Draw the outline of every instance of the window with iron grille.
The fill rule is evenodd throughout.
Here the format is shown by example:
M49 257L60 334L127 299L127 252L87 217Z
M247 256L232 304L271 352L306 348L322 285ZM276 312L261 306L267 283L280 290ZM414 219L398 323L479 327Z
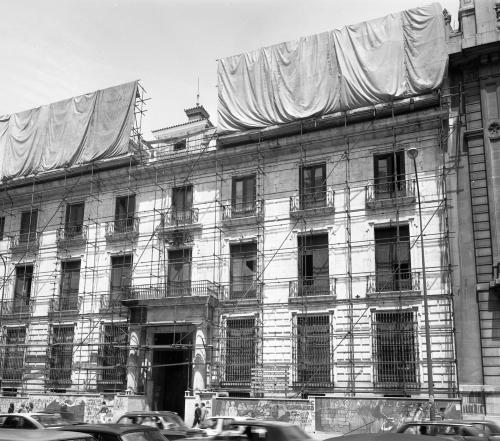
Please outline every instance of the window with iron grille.
M68 384L71 380L73 351L74 329L74 325L63 325L59 326L53 326L52 330L49 360L49 380L53 383L61 383Z
M411 290L412 286L411 273L409 229L408 225L401 225L393 227L375 228L375 254L376 276L376 291L388 291Z
M84 202L79 202L77 203L69 204L66 206L65 225L65 237L69 239L69 238L80 237L82 233L84 217Z
M237 216L239 214L243 215L246 214L252 214L255 212L256 190L256 179L255 175L249 175L251 176L233 178L232 183L232 214Z
M26 211L21 214L21 219L20 234L19 241L24 243L33 241L36 239L36 235L38 215L38 210L34 210Z
M256 344L257 332L255 318L240 318L228 319L226 324L225 367L225 377L227 382L232 383L248 385L251 381L251 373L256 364Z
M231 283L230 290L231 298L256 298L256 287L255 283L256 279L257 261L257 243L243 243L241 244L230 244L230 251L231 260L230 265L230 275Z
M299 285L298 293L303 296L316 295L329 295L329 263L328 234L305 235L298 236L298 247L299 257L298 261Z
M418 384L417 326L416 311L411 310L377 311L372 313L372 334L373 344L374 378L375 385L384 388L402 390L414 387Z
M185 249L171 250L168 251L168 293L172 296L183 296L191 294L191 271L192 255L190 247Z
M115 213L115 233L124 233L128 232L133 231L134 227L135 209L136 201L136 197L134 194L123 196L116 198Z
M16 276L14 292L14 296L13 307L12 312L17 313L29 312L29 305L31 300L31 296L33 276L33 265L18 265L16 268Z
M298 315L296 318L296 346L295 362L296 364L296 382L303 385L318 386L331 384L332 380L332 365L330 333L330 316L326 314L324 315Z
M326 164L320 164L309 166L303 166L300 170L300 189L299 193L300 199L300 208L304 210L313 208L326 207Z
M5 221L5 217L1 216L3 217L0 217L0 240L3 240L4 238Z
M16 328L6 328L5 343L3 358L2 380L17 381L21 381L23 376L24 358L26 331L26 327L18 327Z
M101 382L111 384L120 384L124 390L126 386L127 342L128 344L128 329L126 325L109 324L103 326L103 334L101 344L98 351L99 359L99 363L102 368L101 373Z
M77 309L78 301L79 284L80 276L80 269L81 263L79 259L75 261L63 261L61 264L61 281L60 285L59 310L63 311L68 310L73 310Z
M375 192L375 196L380 199L390 198L394 198L397 191L401 196L405 189L405 164L404 151L398 151L374 156L374 170Z
M116 255L111 257L111 270L110 287L111 303L119 301L125 298L126 291L130 288L132 280L132 266L133 260L131 255Z

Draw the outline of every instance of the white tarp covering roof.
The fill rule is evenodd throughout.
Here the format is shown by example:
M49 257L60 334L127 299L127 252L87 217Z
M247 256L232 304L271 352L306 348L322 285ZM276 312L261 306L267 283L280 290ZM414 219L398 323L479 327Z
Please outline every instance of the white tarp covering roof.
M310 36L222 59L218 63L218 132L227 132L244 130L291 122L298 119L352 109L428 92L439 87L445 74L448 56L442 7L437 3L408 10L343 28Z
M75 165L82 165L96 160L112 158L128 153L130 136L134 118L134 107L138 81L136 81L86 94L11 115L0 116L0 179L13 178Z

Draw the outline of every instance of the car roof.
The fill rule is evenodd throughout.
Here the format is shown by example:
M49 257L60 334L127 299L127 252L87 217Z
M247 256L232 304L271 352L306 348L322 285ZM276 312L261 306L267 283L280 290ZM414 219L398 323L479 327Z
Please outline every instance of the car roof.
M89 433L94 433L121 434L132 432L141 431L157 431L157 428L142 425L130 424L116 424L87 424L71 425L71 431L75 431Z
M429 436L425 435L419 435L398 433L388 432L380 432L376 433L367 433L348 435L333 438L337 441L429 441Z
M71 431L49 430L16 429L5 429L0 431L0 441L25 441L29 440L48 441L82 440L87 434ZM89 441L93 439L90 434L88 437Z
M177 412L169 411L131 411L123 414L122 416L152 416L171 415L175 415L179 416Z
M427 421L423 420L425 421L408 421L403 424L418 425L433 425L464 426L472 426L472 422L468 421L454 420L447 420L431 421Z

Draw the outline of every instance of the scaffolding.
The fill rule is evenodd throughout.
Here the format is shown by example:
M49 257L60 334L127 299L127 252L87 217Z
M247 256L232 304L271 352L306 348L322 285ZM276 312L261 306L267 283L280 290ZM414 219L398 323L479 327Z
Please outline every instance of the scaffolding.
M454 174L455 158L445 149L449 130L444 124L454 90L447 97L439 94L301 122L284 130L251 132L241 139L218 138L214 129L147 143L142 139L140 124L145 110L144 88L138 88L131 154L110 169L96 162L76 171L66 170L53 181L40 176L26 178L27 185L8 182L1 184L4 229L12 238L2 250L3 274L0 320L4 330L2 336L1 393L22 394L39 390L63 393L125 392L151 394L158 370L167 365L187 366L187 390L227 391L233 396L306 397L313 394L424 396L426 379L421 274L418 249L421 230L429 253L428 275L433 361L437 393L447 397L457 395L451 274L449 210L446 181ZM413 172L404 168L404 152L409 144L417 145L423 156L418 173L422 176L424 225L416 225ZM158 356L158 351L177 351L180 360ZM374 161L378 161L379 181L374 175ZM198 384L194 372L201 372L202 382Z

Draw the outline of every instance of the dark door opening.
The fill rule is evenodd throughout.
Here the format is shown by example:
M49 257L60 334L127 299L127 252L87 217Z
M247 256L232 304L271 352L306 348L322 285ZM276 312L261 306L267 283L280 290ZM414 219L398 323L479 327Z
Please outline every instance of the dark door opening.
M192 335L189 333L163 333L154 335L154 345L164 345L167 347L155 349L153 353L153 399L152 406L153 410L163 410L176 411L183 419L185 402L184 397L185 392L189 387L189 381L191 369L192 355Z

